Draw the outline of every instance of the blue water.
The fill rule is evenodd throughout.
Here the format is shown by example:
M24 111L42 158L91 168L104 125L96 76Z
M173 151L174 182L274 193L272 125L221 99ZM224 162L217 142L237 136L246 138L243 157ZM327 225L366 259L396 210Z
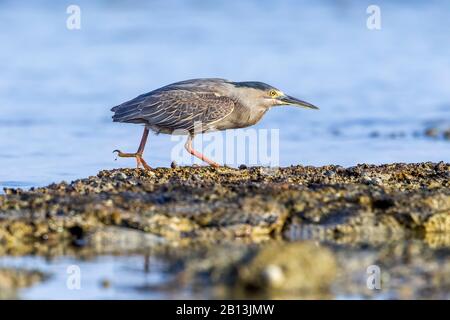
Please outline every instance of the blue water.
M0 1L0 187L28 187L93 175L102 169L134 166L133 159L120 159L115 163L112 149L137 150L142 128L136 125L112 124L110 110L112 106L171 82L195 77L221 77L237 81L258 80L269 83L288 93L320 106L319 112L290 107L271 110L256 128L280 129L280 165L301 164L309 165L401 162L450 161L450 143L442 139L430 139L420 135L429 125L450 126L450 3L446 1L388 1L376 1L381 9L381 30L369 30L366 26L368 1L218 1L212 2L192 1L76 1L81 9L81 30L66 29L66 3L49 1ZM150 136L145 158L152 166L169 166L174 143L168 135Z
M39 271L45 274L45 280L28 288L21 289L18 296L22 299L62 299L66 300L93 299L158 299L170 297L170 293L162 290L151 290L147 288L162 286L164 282L170 280L170 276L164 272L164 264L151 257L148 270L144 266L144 256L132 255L134 256L103 256L87 259L82 259L71 257L60 257L49 259L31 256L19 257L0 257L0 268L16 268L29 271ZM183 292L178 292L181 297Z

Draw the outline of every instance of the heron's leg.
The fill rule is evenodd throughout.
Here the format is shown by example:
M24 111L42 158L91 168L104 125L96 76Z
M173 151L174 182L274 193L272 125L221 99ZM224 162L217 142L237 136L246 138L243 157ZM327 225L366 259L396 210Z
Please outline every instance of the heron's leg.
M151 168L146 162L143 158L143 154L146 143L148 138L149 130L147 127L145 127L141 141L138 149L136 153L124 153L119 150L115 150L112 152L117 152L118 157L132 157L136 158L138 169L141 164L144 168L150 170Z
M193 136L191 135L189 135L186 142L185 147L188 152L193 155L205 162L214 167L219 167L220 165L212 160L211 160L206 157L201 153L193 149L192 144Z

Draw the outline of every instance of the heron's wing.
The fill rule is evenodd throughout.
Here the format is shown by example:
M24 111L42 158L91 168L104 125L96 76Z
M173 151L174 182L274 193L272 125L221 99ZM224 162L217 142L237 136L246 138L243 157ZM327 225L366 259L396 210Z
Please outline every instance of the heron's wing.
M191 131L200 126L205 129L213 123L222 119L231 113L234 108L234 101L228 97L220 96L210 93L194 92L182 90L174 91L163 91L156 95L149 98L142 106L141 117L151 124L163 128L171 130L181 129Z
M209 92L189 91L178 88L175 90L157 90L149 94L138 97L120 106L116 107L115 112L114 120L122 122L142 122L165 129L172 130L180 129L190 131L200 125L205 129L214 123L224 118L232 112L235 106L235 101L228 97Z

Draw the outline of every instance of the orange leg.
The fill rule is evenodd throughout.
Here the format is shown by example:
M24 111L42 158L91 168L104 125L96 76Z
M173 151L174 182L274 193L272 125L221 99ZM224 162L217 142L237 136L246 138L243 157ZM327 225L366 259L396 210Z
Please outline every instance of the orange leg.
M212 160L211 160L206 157L201 153L193 149L192 144L193 136L191 135L189 135L185 145L186 150L191 154L205 162L214 167L220 167L220 165Z
M136 153L124 153L119 150L115 150L112 152L117 152L118 157L132 157L136 158L137 163L137 167L143 166L145 169L150 170L151 168L142 157L148 136L149 132L149 128L145 127L141 141L138 149Z

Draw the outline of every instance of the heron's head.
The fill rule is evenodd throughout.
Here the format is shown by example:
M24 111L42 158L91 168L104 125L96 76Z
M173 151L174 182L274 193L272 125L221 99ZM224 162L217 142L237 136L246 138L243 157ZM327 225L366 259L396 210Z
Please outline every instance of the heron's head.
M261 82L249 81L251 82L233 82L234 87L238 91L240 98L251 104L255 104L259 106L263 106L268 107L284 105L291 105L306 108L315 109L319 109L319 108L305 101L296 98L286 94L280 90L269 85Z

